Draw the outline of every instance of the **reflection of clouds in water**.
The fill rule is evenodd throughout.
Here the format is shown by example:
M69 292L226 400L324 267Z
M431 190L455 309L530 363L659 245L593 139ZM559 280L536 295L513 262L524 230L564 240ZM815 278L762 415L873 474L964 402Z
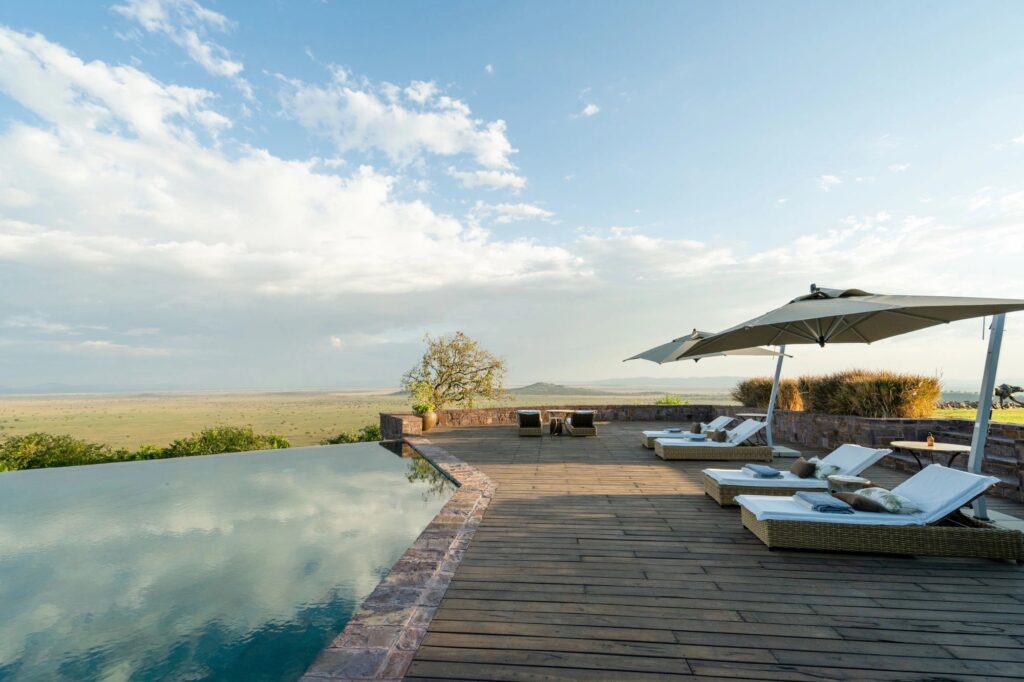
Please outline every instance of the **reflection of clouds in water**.
M442 505L450 492L423 499L430 482L407 482L408 464L373 445L349 445L260 453L0 474L0 675L20 663L22 672L54 678L61 660L81 677L80 665L92 666L86 677L124 679L161 659L177 643L185 653L181 670L164 670L165 674L198 673L186 652L201 640L218 641L213 651L235 651L246 638L264 640L272 629L287 631L297 612L316 613L316 619L331 621L322 605L326 600L358 604ZM300 655L312 656L332 631L317 634ZM309 640L308 623L288 637ZM82 653L93 650L92 661Z

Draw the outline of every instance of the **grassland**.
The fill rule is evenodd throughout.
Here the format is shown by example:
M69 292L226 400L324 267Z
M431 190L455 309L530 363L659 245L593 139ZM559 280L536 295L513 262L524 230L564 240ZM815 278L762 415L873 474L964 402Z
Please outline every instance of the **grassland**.
M272 432L285 436L294 445L310 445L343 431L352 431L378 420L381 411L408 411L408 399L393 394L393 390L374 391L105 395L14 397L0 398L0 436L42 431L57 434L69 434L88 441L133 449L146 444L162 446L206 427L220 425L251 425L259 432ZM511 395L504 405L653 403L657 395L624 392L604 395L529 395L521 394ZM694 393L682 397L693 403L728 403L727 395L713 393ZM992 418L998 422L1024 423L1024 410L996 410ZM935 417L974 419L974 410L943 410L935 412Z
M351 431L378 421L378 413L386 411L409 411L407 397L394 395L392 389L376 391L111 395L79 395L0 398L0 436L23 434L37 431L70 435L92 442L133 449L146 444L162 446L206 427L221 425L252 425L257 432L272 432L286 437L294 445L310 445L343 431ZM650 394L623 393L603 395L511 395L504 405L651 403L658 397ZM693 402L727 401L725 396L701 395L688 398Z
M991 421L998 423L1024 424L1024 409L993 410ZM975 420L977 412L975 409L943 409L934 411L933 417L940 418L949 418L966 419L971 421Z

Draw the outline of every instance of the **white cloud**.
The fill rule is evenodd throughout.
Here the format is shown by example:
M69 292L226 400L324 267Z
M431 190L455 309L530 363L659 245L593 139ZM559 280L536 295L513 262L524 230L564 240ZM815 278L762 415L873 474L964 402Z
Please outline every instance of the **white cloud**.
M527 183L526 178L511 171L489 170L461 171L449 166L447 173L452 177L458 179L466 188L485 187L495 189L509 189L518 191L524 188Z
M821 191L828 192L835 186L842 184L842 180L838 176L832 175L821 175L817 181L817 186Z
M12 315L7 317L4 321L2 326L9 328L34 330L50 334L64 334L74 331L74 326L63 323L53 322L44 314L37 313L29 315Z
M0 88L25 107L65 132L83 135L103 130L109 132L111 137L128 138L117 133L128 132L151 141L186 136L186 126L197 124L207 132L215 133L230 127L231 121L206 106L213 94L205 90L179 86L167 86L133 67L108 65L97 61L86 63L60 46L46 40L43 36L20 33L0 26ZM17 165L5 169L0 176L13 180L22 173ZM44 196L21 187L15 189L28 196ZM44 136L51 132L37 129ZM37 137L33 143L42 141Z
M973 193L968 200L968 207L970 211L975 211L985 207L992 203L991 193L993 188L991 187L983 187Z
M406 97L410 100L420 105L424 104L438 93L438 88L434 82L412 81L410 85L404 89Z
M888 166L888 171L895 173L899 173L904 172L909 169L913 165L910 163L900 163L896 164L892 164Z
M551 222L554 217L554 213L535 205L526 203L508 203L488 204L478 201L473 210L473 215L480 217L493 217L494 223L503 224L528 220L536 220Z
M330 346L335 349L339 349L355 347L374 346L393 343L392 339L383 335L360 333L350 333L352 334L332 335L329 338Z
M191 59L212 75L228 78L248 97L252 97L251 85L241 76L245 64L234 59L226 48L206 38L205 34L210 29L225 33L231 27L231 23L225 16L204 7L194 0L129 0L125 4L112 6L113 11L140 24L147 32L164 34L187 52Z
M399 201L392 194L398 179L363 165L346 174L320 172L319 160L284 160L263 149L243 147L233 155L201 139L213 121L222 128L231 123L206 106L207 92L162 83L134 68L84 61L46 38L0 29L0 88L39 117L42 124L12 123L0 134L0 173L17 191L53 199L27 208L0 208L0 260L21 265L68 288L67 296L87 297L114 282L137 282L158 299L186 297L314 297L326 299L353 292L381 294L435 289L459 284L492 287L533 280L556 281L572 276L579 260L563 248L536 245L527 239L496 240L473 224L467 225L418 201ZM487 130L471 124L455 137L490 163L507 163L508 142L490 146Z
M396 163L407 164L428 154L445 156L468 155L485 169L514 170L510 157L516 152L506 136L506 123L502 120L487 122L472 117L470 108L463 102L438 93L436 85L415 81L403 90L389 83L374 83L364 79L357 82L343 69L334 67L332 80L324 86L281 77L286 86L281 98L284 112L309 130L328 137L340 152L380 150Z
M587 103L579 113L573 116L577 118L582 117L591 117L599 113L601 110L599 106L593 103Z
M107 340L89 340L73 345L64 345L63 349L69 351L83 350L114 354L137 356L167 356L173 353L172 349L147 346L137 346L118 343Z
M487 75L493 75L495 71L494 66L491 64L487 64L484 66L484 70Z
M1013 144L1020 145L1024 145L1024 134L1012 139L1011 142Z

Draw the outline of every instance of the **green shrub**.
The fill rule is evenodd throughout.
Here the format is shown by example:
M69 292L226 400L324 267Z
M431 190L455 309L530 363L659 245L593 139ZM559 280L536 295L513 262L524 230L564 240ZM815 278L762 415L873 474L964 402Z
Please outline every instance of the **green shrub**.
M237 427L223 426L203 430L189 437L173 441L161 454L165 457L176 457L204 455L270 449L290 448L290 444L284 437L274 434L256 434L251 426Z
M0 471L10 471L50 467L72 466L112 461L122 458L124 451L113 451L107 446L89 443L66 434L58 435L37 432L19 436L11 436L0 442Z
M730 392L731 397L745 406L766 409L769 403L773 382L772 377L757 377L740 381ZM800 411L804 409L804 404L796 379L783 379L780 383L777 399L776 409Z
M346 432L340 433L335 436L320 441L320 445L345 444L364 442L374 442L382 440L382 436L379 425L375 424L371 424L363 427L355 432Z
M848 370L827 375L801 377L799 381L800 389L807 410L819 413L882 418L923 418L931 415L941 395L941 386L938 377L881 371Z
M688 404L688 401L684 401L681 397L667 394L657 400L656 400L654 404L659 405L683 405Z

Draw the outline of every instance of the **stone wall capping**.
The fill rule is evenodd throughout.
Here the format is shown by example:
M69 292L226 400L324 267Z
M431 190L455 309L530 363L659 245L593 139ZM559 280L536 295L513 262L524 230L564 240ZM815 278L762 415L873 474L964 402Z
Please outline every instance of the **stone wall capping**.
M302 677L301 682L355 680L397 681L403 678L447 589L497 486L486 475L420 436L421 422L418 416L381 414L381 429L387 439L403 438L407 443L459 486L452 496L407 550L392 566L387 575L364 601L343 630L321 653Z

